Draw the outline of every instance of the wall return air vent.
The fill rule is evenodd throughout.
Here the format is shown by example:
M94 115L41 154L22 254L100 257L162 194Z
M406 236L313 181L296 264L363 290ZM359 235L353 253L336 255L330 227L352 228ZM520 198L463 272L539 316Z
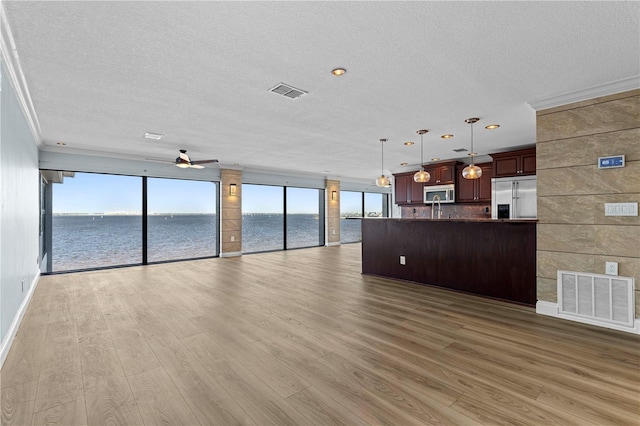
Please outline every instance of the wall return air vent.
M634 327L635 312L634 291L634 279L630 277L625 277L566 271L557 271L557 287L559 313L582 318L593 324L610 324L628 327Z
M279 84L269 90L270 92L278 94L291 99L296 99L307 94L308 92L293 87L289 85L283 83L279 83Z

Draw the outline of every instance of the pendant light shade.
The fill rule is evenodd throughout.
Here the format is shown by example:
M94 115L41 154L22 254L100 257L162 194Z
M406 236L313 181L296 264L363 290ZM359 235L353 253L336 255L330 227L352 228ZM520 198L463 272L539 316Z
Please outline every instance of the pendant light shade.
M462 174L463 178L468 179L479 179L482 175L482 169L476 165L474 163L473 159L476 154L473 149L473 124L480 120L477 118L470 118L465 120L465 123L470 124L471 128L471 151L469 155L471 156L471 163L463 169Z
M424 170L423 163L423 135L429 131L425 129L416 131L420 135L421 141L421 163L420 170L414 174L414 181L420 183L424 183L429 181L431 177L429 173Z
M376 185L379 187L389 187L391 186L390 179L386 176L382 175L376 179Z
M384 143L387 142L387 139L380 139L381 147L381 176L376 179L376 186L381 187L389 187L391 186L390 179L386 176L384 174L384 168L383 164L384 160Z
M463 178L468 179L477 179L481 177L482 175L482 169L478 166L472 163L471 164L464 168L462 172L462 174Z

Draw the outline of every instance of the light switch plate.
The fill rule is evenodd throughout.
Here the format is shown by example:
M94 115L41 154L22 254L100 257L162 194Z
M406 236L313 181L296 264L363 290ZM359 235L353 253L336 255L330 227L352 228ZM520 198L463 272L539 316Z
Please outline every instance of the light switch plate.
M402 255L399 257L399 261L401 265L406 265L406 259L404 255Z
M618 263L616 262L606 262L606 269L605 273L608 275L618 275Z
M638 216L638 202L634 203L605 203L605 216Z

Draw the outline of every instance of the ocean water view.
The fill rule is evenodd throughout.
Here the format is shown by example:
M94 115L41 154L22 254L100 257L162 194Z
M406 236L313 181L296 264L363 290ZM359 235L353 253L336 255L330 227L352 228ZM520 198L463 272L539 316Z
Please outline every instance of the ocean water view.
M118 265L137 264L142 263L142 217L138 215L96 215L54 215L52 231L52 265L53 272ZM218 245L216 230L217 214L159 214L148 216L148 262L184 259L197 257L214 256ZM284 249L283 214L244 214L243 218L242 249L244 253ZM307 214L288 214L287 219L287 248L319 246L319 215ZM346 242L360 241L360 221L342 219L341 224L341 241Z

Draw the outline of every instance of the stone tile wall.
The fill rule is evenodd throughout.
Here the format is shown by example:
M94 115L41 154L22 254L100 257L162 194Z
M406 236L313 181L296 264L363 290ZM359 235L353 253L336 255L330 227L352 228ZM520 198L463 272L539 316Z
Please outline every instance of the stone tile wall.
M327 221L327 226L326 245L335 245L340 244L340 181L327 179L325 182L326 194L326 203L327 207L326 211ZM336 190L337 196L336 200L331 200L331 193Z
M242 170L220 169L221 179L220 189L221 193L221 256L230 255L240 255L242 250L242 205L241 201L242 191ZM229 191L230 184L236 184L236 196L229 195Z
M537 238L537 290L538 300L557 303L556 281L557 269L604 274L606 261L619 262L619 275L634 277L636 285L636 316L640 317L640 217L604 217L604 204L615 202L640 202L640 90L620 94L537 112L537 207L538 215ZM626 168L602 170L597 168L598 157L620 154L626 155Z

